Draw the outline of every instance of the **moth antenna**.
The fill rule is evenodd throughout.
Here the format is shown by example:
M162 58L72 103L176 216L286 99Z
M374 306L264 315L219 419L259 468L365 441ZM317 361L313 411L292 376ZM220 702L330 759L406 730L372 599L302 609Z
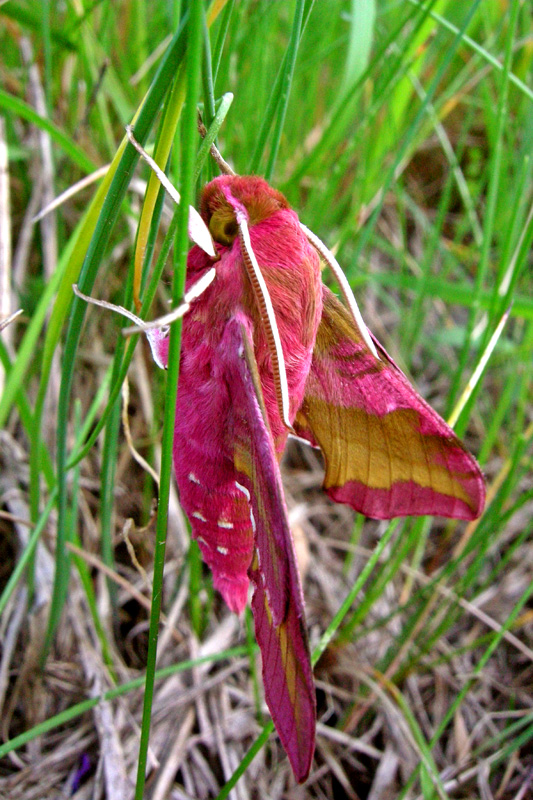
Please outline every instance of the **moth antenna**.
M188 231L190 239L212 258L218 259L218 255L208 228L200 215L193 206L189 206L189 210ZM164 172L134 137L131 126L127 124L126 133L129 141L154 172L162 185L177 205L180 204L181 198L180 194L172 184Z
M0 321L0 331L1 331L14 321L19 315L23 313L23 309L20 309L6 317Z
M144 332L170 325L172 322L181 317L189 310L191 302L199 297L208 287L212 282L216 276L216 269L212 267L199 279L194 283L184 296L183 302L169 313L154 320L149 322L142 321L142 325L137 324L133 326L123 329L122 333L126 336L139 332Z
M365 343L377 360L381 360L367 327L364 321L348 281L338 262L333 254L321 240L321 239L302 223L300 222L301 228L309 241L324 259L332 271L336 278L353 319L360 331Z
M213 266L197 281L190 288L185 294L183 302L170 313L150 322L146 322L124 307L113 304L107 301L95 299L86 295L79 290L76 284L73 284L73 289L76 295L87 302L113 311L133 321L135 325L121 330L124 336L137 333L145 333L155 362L161 369L166 369L166 361L161 355L161 345L166 335L165 326L182 316L189 310L191 302L202 294L216 276L216 271Z
M210 147L210 154L222 173L228 175L234 176L237 174L229 164L227 163L214 143ZM198 112L198 116L197 125L200 136L204 139L207 134L207 130L202 120L200 112Z
M138 326L142 328L146 323L137 316L134 313L123 307L104 300L93 298L81 292L76 284L72 284L72 288L74 292L78 297L86 302L115 312L131 320Z
M134 331L145 331L151 349L153 358L157 365L164 369L166 365L160 357L159 350L160 336L151 330L146 330L146 326L150 323L146 323L129 310L104 300L99 300L86 295L79 290L76 284L73 284L73 291L79 298L89 303L115 312L127 318L136 323Z
M285 363L279 332L270 295L260 268L252 248L247 220L243 211L235 208L243 259L259 309L262 320L265 326L267 341L271 356L274 381L279 412L283 422L288 429L293 430L289 418L289 394Z
M199 280L195 282L185 294L182 303L167 314L149 322L143 320L127 309L104 300L96 299L86 295L79 290L77 284L73 284L73 291L79 298L89 303L115 312L129 319L136 324L122 330L122 334L126 336L138 333L144 333L165 327L184 315L189 310L191 302L199 297L208 287L216 276L216 269L212 266Z

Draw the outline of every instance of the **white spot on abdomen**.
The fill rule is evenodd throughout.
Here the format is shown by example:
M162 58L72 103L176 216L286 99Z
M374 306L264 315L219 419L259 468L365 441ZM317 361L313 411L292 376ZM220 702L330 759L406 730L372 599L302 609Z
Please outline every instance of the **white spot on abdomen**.
M202 484L201 483L199 479L197 477L193 472L190 472L188 476L188 479L192 482L198 485Z
M197 511L194 511L191 516L203 522L204 522L208 521L206 519L201 512Z

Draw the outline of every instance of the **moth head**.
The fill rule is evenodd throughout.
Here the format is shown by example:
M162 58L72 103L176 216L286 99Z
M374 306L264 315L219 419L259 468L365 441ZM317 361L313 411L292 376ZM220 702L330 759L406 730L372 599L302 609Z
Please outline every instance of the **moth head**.
M265 220L278 211L289 207L283 195L274 189L262 178L255 176L220 176L205 186L201 197L201 214L208 226L214 240L223 246L231 246L238 233L236 214L238 210L245 213L250 226Z

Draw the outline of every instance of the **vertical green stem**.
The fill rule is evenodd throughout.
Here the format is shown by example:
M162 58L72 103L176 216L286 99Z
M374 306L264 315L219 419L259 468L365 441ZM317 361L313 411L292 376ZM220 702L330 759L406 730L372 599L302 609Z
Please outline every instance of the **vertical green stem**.
M271 180L278 152L287 109L290 92L302 27L302 23L305 0L296 0L296 5L294 19L287 54L287 59L281 85L281 90L280 105L274 131L273 141L265 176L267 181Z
M181 320L171 326L169 349L167 381L165 401L160 487L154 559L154 571L144 701L135 800L142 800L144 791L157 651L158 629L161 606L172 458L172 451L181 340ZM172 288L173 305L178 305L185 284L188 243L188 209L193 193L196 144L196 110L199 91L202 50L203 0L191 0L189 7L189 21L187 31L187 97L183 115L183 161L178 232L176 238L176 262Z

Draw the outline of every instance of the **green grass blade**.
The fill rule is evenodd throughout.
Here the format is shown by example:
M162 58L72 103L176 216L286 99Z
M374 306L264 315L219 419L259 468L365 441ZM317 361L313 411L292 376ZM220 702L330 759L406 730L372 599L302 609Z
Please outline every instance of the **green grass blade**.
M235 3L235 0L229 0L224 9L218 30L215 46L213 49L212 58L213 82L216 86L216 81L217 77L223 50L232 16Z
M463 34L462 39L463 43L469 46L473 51L477 53L492 66L500 71L504 71L504 65L493 55L480 44L466 34ZM428 14L443 27L456 36L459 31L459 29L447 19L435 11L431 10ZM533 90L522 81L514 73L509 73L509 80L527 96L531 100L533 100ZM423 8L423 4L418 0L408 0L410 3L418 8Z
M275 80L263 118L261 127L256 142L253 155L247 170L248 174L255 174L259 172L260 165L271 129L276 117L276 112L279 115L278 107L282 97L282 83L289 70L288 63L290 55L289 47L284 55ZM314 4L314 0L307 0L304 10L304 17L301 27L302 35L305 30L308 21Z
M32 532L27 545L16 566L13 570L5 587L0 598L0 615L2 614L12 593L21 579L25 570L33 558L37 545L56 501L57 492L54 490L51 495L47 504Z
M287 52L287 57L281 77L279 97L276 104L278 109L273 134L273 140L265 174L266 181L271 180L274 170L285 120L298 49L301 34L305 0L296 0L294 17Z
M97 165L91 161L81 149L68 137L63 132L47 119L40 116L33 108L23 101L0 88L0 108L23 119L33 124L38 128L48 133L53 141L60 146L69 158L85 173L91 173L96 169Z
M367 68L369 60L373 37L376 12L376 5L375 0L352 0L350 11L350 30L344 77L341 92L345 93L350 90Z
M473 300L465 335L464 344L459 357L459 363L454 378L449 398L449 402L456 397L473 343L474 329L479 312L479 300L482 289L486 282L493 239L498 195L501 175L504 140L504 134L507 112L507 100L513 50L514 32L515 32L520 4L519 0L514 0L511 9L511 16L508 28L504 66L501 82L497 113L495 142L490 169L490 180L488 190L484 226L482 247L473 288ZM462 435L466 421L465 414L465 422L457 427L458 434Z
M135 794L135 800L143 800L156 666L158 631L162 597L162 591L172 460L172 452L181 340L181 319L171 325L163 430L162 450L153 581L144 699ZM173 305L177 306L184 292L188 246L188 226L189 206L193 198L194 176L197 136L197 105L200 83L204 10L202 0L192 0L187 31L187 92L183 118L181 203L178 209L179 227L176 235L174 272L172 288Z

